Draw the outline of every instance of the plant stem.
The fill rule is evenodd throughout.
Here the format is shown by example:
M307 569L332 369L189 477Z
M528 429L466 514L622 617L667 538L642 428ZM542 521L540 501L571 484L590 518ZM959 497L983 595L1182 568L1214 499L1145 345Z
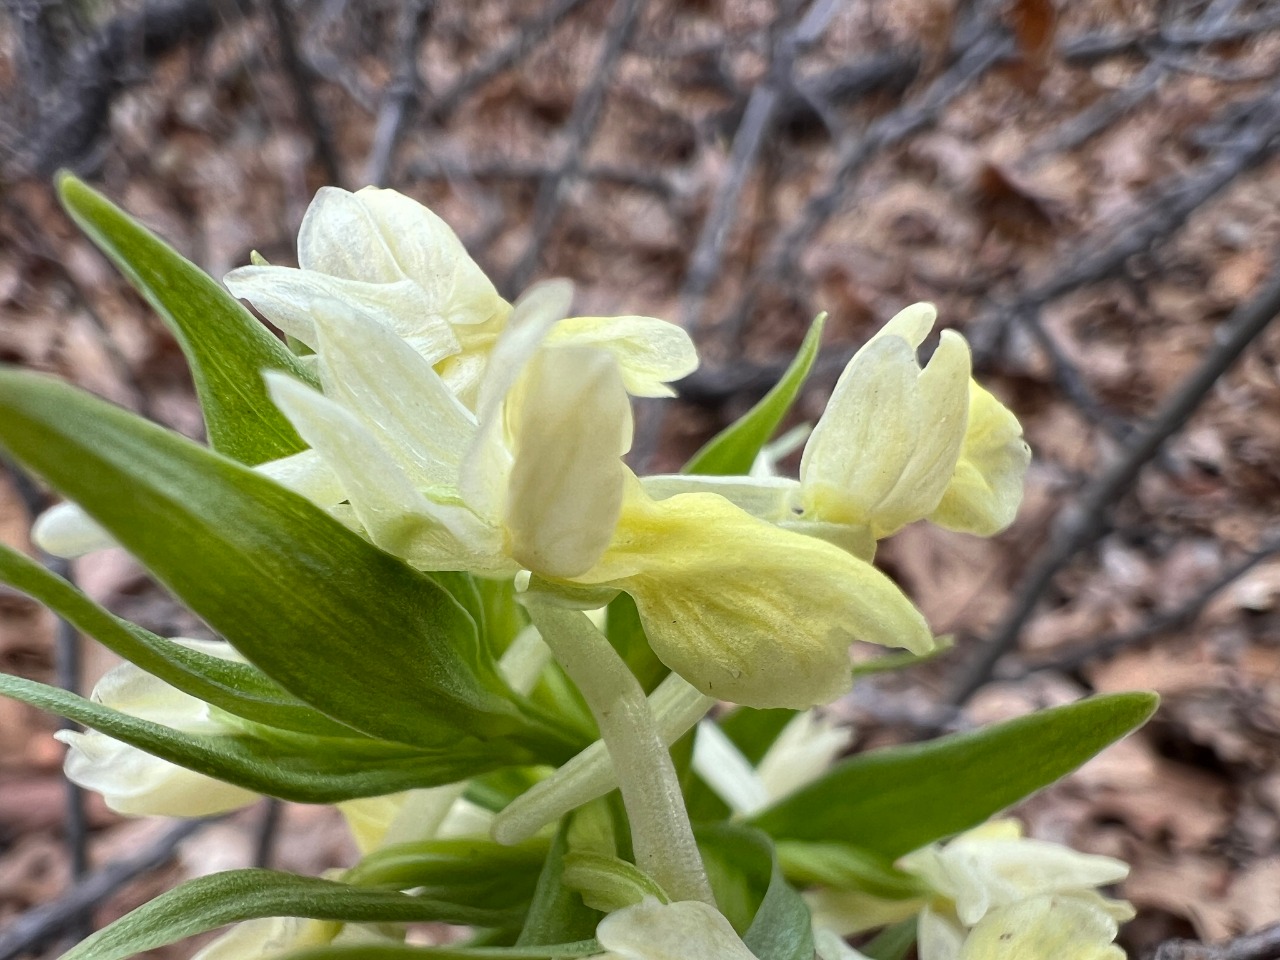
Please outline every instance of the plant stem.
M692 832L674 765L658 733L644 690L613 648L582 612L558 606L530 591L525 600L531 617L551 651L582 694L598 724L603 742L611 757L630 824L637 865L651 876L673 900L697 900L716 905Z

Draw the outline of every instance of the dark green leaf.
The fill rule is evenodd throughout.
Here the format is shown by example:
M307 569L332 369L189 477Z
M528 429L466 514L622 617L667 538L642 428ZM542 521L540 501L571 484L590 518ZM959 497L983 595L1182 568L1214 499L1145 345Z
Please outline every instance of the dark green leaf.
M225 455L250 465L296 453L305 447L290 424L269 399L262 376L264 369L280 370L306 382L314 379L292 354L222 286L94 190L68 173L58 178L58 190L67 212L157 311L177 339L189 363L212 447Z
M480 648L473 620L436 582L369 544L311 503L245 467L58 381L28 373L0 370L0 444L79 504L182 600L275 682L334 719L371 735L410 743L435 742L441 725L478 736L511 735L546 751L545 760L560 761L577 746L524 713Z
M819 886L862 891L884 899L914 899L926 891L918 879L895 868L889 859L838 842L777 841L776 846L778 859L787 878L801 887Z
M608 604L605 631L607 638L645 690L646 694L651 693L670 671L656 656L649 644L634 600L627 593L620 593Z
M440 922L492 927L512 920L509 912L485 910L397 893L353 887L332 881L257 869L232 871L198 878L160 896L84 940L60 960L121 960L230 923L259 918L282 916L348 922Z
M59 688L0 673L0 695L7 696L76 721L177 765L265 794L296 802L331 803L359 797L383 795L405 789L451 783L511 760L501 754L499 744L456 738L433 753L397 744L367 740L310 737L257 727L225 736L185 734L168 727L114 710Z
M0 580L40 601L77 628L123 657L178 689L236 715L259 723L304 733L344 737L360 736L355 730L335 722L279 687L252 665L227 661L164 639L114 615L93 602L76 587L24 555L0 544Z
M714 437L695 454L681 471L688 474L719 475L744 475L748 473L757 455L769 440L792 406L816 358L826 314L819 314L815 319L796 356L778 383L746 414Z
M929 843L970 828L1071 772L1097 753L1141 725L1154 712L1159 698L1149 693L1124 693L1090 698L1077 703L1042 711L976 732L953 735L927 743L872 751L843 761L818 780L752 818L751 822L778 839L843 842L892 860Z

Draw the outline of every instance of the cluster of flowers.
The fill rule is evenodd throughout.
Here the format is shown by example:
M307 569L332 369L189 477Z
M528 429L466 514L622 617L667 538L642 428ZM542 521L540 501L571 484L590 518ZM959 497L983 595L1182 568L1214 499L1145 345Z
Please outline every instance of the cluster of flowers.
M698 365L694 346L681 328L651 317L571 317L572 286L560 279L537 284L512 305L502 299L450 229L426 208L392 190L321 190L301 226L298 269L258 263L232 271L226 285L304 348L320 389L278 373L267 374L271 396L310 449L254 468L310 500L384 550L421 570L516 578L565 606L593 610L623 591L632 597L655 656L703 695L748 706L804 709L831 703L850 687L848 644L855 639L927 654L936 643L921 613L872 562L877 542L919 519L986 537L1008 526L1017 510L1029 453L1014 415L972 379L969 349L960 334L944 330L927 364L917 357L936 320L932 306L918 303L895 316L853 357L805 445L797 479L777 476L766 458L747 476L636 475L623 460L633 441L630 396L661 397ZM901 860L926 892L906 908L920 915L920 956L931 960L1034 956L1119 957L1111 942L1127 908L1092 891L1123 876L1123 864L1023 839L1005 822ZM204 815L244 806L256 795L177 767L97 733L68 733L67 774L130 814ZM748 960L753 956L721 914L704 902L649 900L610 913L597 932L607 956L645 960L690 955ZM845 747L844 736L804 712L760 766L711 761L726 752L711 726L700 735L700 771L739 813L813 778ZM490 826L455 785L342 804L363 851L399 841L486 831ZM217 710L126 663L102 680L94 697L109 706L189 733L230 730ZM383 936L374 928L273 919L240 926L201 954L202 959L280 955L305 945ZM110 544L109 536L72 505L49 512L36 527L37 542L54 554L75 555ZM823 959L858 957L839 935L866 927L863 907L814 900ZM542 661L523 654L539 638L530 627L503 659L512 689L531 686ZM227 644L203 643L206 654L235 657Z

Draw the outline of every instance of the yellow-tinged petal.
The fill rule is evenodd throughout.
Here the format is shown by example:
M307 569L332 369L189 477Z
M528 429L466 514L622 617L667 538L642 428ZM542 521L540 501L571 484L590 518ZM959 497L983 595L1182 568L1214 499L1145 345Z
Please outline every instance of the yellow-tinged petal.
M699 366L696 350L687 333L677 325L657 318L638 316L578 317L563 320L554 327L548 339L549 344L578 344L598 347L608 351L617 359L627 391L633 396L654 397L674 396L674 391L666 384L691 374Z
M611 582L633 596L656 655L704 694L755 707L804 707L828 703L848 690L852 681L847 646L855 639L926 653L934 642L925 620L890 579L873 567L827 542L785 531L753 517L717 495L696 492L654 502L634 483L628 491L615 538L598 566L580 579L592 583Z
M989 392L972 380L969 387L969 406L968 425L955 472L940 502L929 519L945 528L987 536L997 534L1013 522L1023 495L1023 480L1032 453L1022 437L1022 429L1015 416Z
M892 491L913 452L920 427L920 409L917 382L920 373L913 347L900 337L880 337L864 346L841 374L826 409L806 445L800 468L806 514L823 521L870 526L874 507Z
M886 337L898 337L907 341L913 349L918 349L931 331L937 319L937 309L932 303L919 302L908 306L897 313L871 338L869 342Z
M602 349L574 346L548 347L532 356L522 381L520 401L506 415L514 449L504 521L511 556L525 568L545 576L567 580L588 572L608 546L621 510L627 472L620 458L629 445L631 412L616 360Z
M1117 921L1089 901L1068 895L1044 895L1026 899L992 911L970 931L960 952L960 960L1124 960L1125 953L1112 943L1117 933Z
M408 278L389 247L371 211L358 196L338 187L326 186L318 191L305 213L298 235L298 262L301 269L342 278L385 284Z
M99 550L117 546L115 539L79 506L70 502L63 502L48 509L37 518L32 528L31 535L33 542L47 553L57 557L74 558Z
M913 449L890 492L870 509L873 534L880 539L929 514L941 499L953 474L965 435L971 365L968 345L955 331L943 331L936 352L917 378L917 431Z

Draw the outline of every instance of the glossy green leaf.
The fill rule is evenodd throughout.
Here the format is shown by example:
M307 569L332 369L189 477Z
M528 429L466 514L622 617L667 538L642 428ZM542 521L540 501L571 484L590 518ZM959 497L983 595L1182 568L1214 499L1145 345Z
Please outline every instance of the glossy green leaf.
M694 455L680 472L689 474L720 475L744 475L748 473L757 455L769 440L793 405L811 369L818 352L826 314L819 314L814 320L796 356L778 383L746 414L715 436Z
M252 869L226 872L198 878L160 896L84 940L60 960L121 960L230 923L265 917L286 916L345 922L440 922L491 927L512 921L509 912L487 910L399 893L353 887L341 883L268 870Z
M221 285L85 183L64 172L58 179L58 191L67 212L161 316L186 354L204 417L211 447L230 457L251 465L292 454L306 448L291 425L270 400L261 374L266 369L280 370L310 383L315 380L293 354Z
M843 842L891 860L934 841L966 830L1073 771L1095 754L1140 726L1155 710L1159 698L1150 693L1123 693L1096 697L1036 713L975 732L959 734L924 743L873 751L844 760L819 779L752 818L750 822L778 839Z
M41 602L78 629L121 656L182 691L245 719L297 732L340 737L359 737L360 733L325 716L279 687L253 665L227 661L164 639L103 609L70 583L28 557L0 544L0 581Z
M608 604L605 628L606 637L636 677L647 694L652 692L670 671L655 655L650 646L634 600L627 593L620 593Z
M296 802L331 803L354 798L383 795L405 789L451 783L511 760L498 744L456 738L433 753L387 742L303 736L259 727L224 736L188 734L117 711L59 688L0 673L0 694L71 719L175 764L265 794Z
M562 760L576 745L526 714L481 652L473 620L436 582L369 544L305 499L242 466L166 430L56 380L29 373L0 370L0 445L76 502L182 600L280 686L340 722L374 736L411 743L434 742L442 725L476 736L510 735L535 745L552 762Z
M802 898L786 881L769 837L757 830L736 824L725 823L701 828L697 832L698 843L706 858L715 862L721 883L715 891L722 910L733 923L735 917L726 909L721 894L729 875L737 873L737 891L732 895L739 899L743 890L751 891L753 899L752 917L741 938L759 960L812 960L815 952L810 913Z

